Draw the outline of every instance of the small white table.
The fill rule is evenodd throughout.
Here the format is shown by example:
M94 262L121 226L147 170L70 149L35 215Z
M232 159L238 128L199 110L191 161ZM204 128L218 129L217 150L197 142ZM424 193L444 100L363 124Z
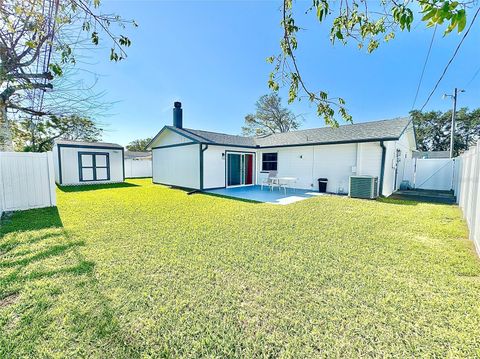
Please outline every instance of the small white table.
M285 196L286 194L287 185L289 184L292 185L296 183L297 179L296 177L275 177L270 179L272 180L271 190L273 190L273 186L275 186L275 185L279 187L279 191L282 187L284 190Z

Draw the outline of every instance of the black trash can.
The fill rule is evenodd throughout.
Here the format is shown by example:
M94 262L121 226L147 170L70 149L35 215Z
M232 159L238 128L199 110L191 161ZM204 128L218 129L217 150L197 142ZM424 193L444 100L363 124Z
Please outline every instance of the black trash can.
M326 193L327 188L327 184L328 180L327 178L318 178L318 182L319 190L320 193Z

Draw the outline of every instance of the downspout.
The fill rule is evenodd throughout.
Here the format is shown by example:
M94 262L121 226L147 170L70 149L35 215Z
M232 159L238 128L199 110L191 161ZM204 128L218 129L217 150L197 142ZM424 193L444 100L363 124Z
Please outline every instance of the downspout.
M206 143L204 148L202 142L200 145L200 190L201 192L204 188L204 153L208 148L209 147Z
M122 163L123 183L125 180L125 162L124 153L124 149L122 146Z
M384 176L385 164L386 152L386 148L384 142L385 141L380 141L380 147L382 148L381 167L379 182L379 196L383 196L383 188Z

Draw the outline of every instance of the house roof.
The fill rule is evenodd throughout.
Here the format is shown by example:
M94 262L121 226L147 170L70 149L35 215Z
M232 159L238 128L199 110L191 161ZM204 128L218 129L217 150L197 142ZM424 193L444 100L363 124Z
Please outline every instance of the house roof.
M409 117L386 120L368 122L338 126L339 128L327 127L279 133L260 137L249 137L185 128L178 128L171 126L165 126L165 127L186 137L196 142L211 144L225 145L247 147L275 147L292 146L314 144L328 144L341 143L368 142L387 140L398 140L410 123Z
M80 141L68 140L60 139L53 142L56 144L73 146L96 147L114 148L118 148L123 149L123 146L119 145L119 144L103 142L92 142Z
M424 159L446 159L450 158L450 152L448 151L417 151L413 153L413 157L415 158Z
M175 130L180 130L187 134L193 135L197 138L199 142L203 142L215 144L227 144L239 146L255 147L257 145L255 137L251 137L235 135L206 131L202 130L188 129L181 129L175 128Z
M147 151L128 151L128 150L124 152L124 157L125 159L140 158L146 158L151 157L151 152Z
M270 135L256 139L257 143L260 147L279 146L287 146L312 143L320 144L357 142L368 141L393 140L400 138L410 121L410 118L396 118L398 119L376 121L345 125L339 126L338 128L328 127L280 133Z

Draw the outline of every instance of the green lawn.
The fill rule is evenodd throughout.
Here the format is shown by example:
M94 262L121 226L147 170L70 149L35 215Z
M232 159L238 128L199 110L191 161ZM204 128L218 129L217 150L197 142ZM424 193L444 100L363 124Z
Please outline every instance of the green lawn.
M18 212L2 223L0 245L0 358L21 357L87 357L110 358L159 357L349 357L370 356L403 357L480 357L480 264L467 237L467 230L458 207L389 200L369 201L335 197L316 198L285 206L251 203L198 194L189 196L182 191L151 184L149 180L134 180L122 185L58 190L58 210L53 208Z

